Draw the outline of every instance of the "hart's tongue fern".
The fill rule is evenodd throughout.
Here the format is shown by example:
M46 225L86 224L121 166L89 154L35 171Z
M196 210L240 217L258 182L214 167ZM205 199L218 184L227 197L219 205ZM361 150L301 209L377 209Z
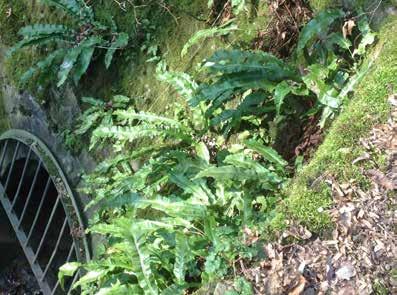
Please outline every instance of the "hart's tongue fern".
M124 48L128 45L129 37L126 33L118 33L112 28L108 28L95 20L93 9L82 0L45 0L43 3L57 8L64 11L67 15L75 21L75 26L67 26L59 24L34 24L22 28L19 32L23 39L13 46L8 53L8 57L23 48L33 46L48 46L52 44L59 48L53 52L48 54L46 58L32 67L21 77L21 81L25 82L33 77L38 71L45 72L49 70L53 64L59 64L58 79L58 87L62 86L71 75L76 85L86 72L91 62L96 49L106 50L105 61L106 68L109 68L116 50ZM108 41L108 35L114 36Z

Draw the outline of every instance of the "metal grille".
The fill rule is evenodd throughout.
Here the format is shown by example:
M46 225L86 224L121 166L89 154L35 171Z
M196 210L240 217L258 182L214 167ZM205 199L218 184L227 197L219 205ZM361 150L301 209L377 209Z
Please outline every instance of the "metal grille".
M20 130L11 130L0 137L0 201L12 225L16 235L40 287L44 295L61 294L72 294L71 286L78 278L78 274L66 281L64 288L61 287L57 279L58 268L65 263L72 261L89 261L89 249L82 221L75 198L58 163L47 147L34 135Z

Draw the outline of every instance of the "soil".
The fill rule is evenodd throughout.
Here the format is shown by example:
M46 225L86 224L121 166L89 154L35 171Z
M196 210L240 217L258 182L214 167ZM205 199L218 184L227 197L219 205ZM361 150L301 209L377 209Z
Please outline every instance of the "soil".
M30 266L23 255L22 252L9 266L0 273L0 295L37 295L42 294L35 278L30 268Z
M297 43L301 27L311 19L313 14L307 2L302 0L268 0L270 10L269 14L271 17L270 21L265 29L259 32L252 45L253 49L267 51L265 52L270 52L279 57L289 57Z

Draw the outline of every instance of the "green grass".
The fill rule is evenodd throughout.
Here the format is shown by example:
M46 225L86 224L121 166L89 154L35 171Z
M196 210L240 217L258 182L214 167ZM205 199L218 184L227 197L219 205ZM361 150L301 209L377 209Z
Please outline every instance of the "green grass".
M360 156L365 151L359 142L360 138L367 136L374 126L387 120L390 112L390 107L387 101L389 86L397 86L397 34L397 19L391 19L383 26L379 34L379 42L367 61L377 56L373 66L356 90L353 98L333 124L328 133L324 142L319 148L311 162L296 177L285 190L286 199L284 203L287 208L286 218L297 221L314 231L319 232L331 226L330 216L322 210L327 208L331 203L330 189L321 177L331 176L341 183L350 181L354 179L358 184L365 187L367 183L360 171L359 167L351 164L353 160ZM384 166L385 159L380 155L378 161Z

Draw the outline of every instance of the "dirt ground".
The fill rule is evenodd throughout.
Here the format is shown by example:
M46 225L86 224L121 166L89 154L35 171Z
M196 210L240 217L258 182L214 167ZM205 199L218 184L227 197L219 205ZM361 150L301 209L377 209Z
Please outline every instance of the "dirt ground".
M38 287L36 279L31 271L29 263L26 260L26 259L21 252L21 256L17 258L5 269L0 272L0 295L37 295L42 294L39 287Z

